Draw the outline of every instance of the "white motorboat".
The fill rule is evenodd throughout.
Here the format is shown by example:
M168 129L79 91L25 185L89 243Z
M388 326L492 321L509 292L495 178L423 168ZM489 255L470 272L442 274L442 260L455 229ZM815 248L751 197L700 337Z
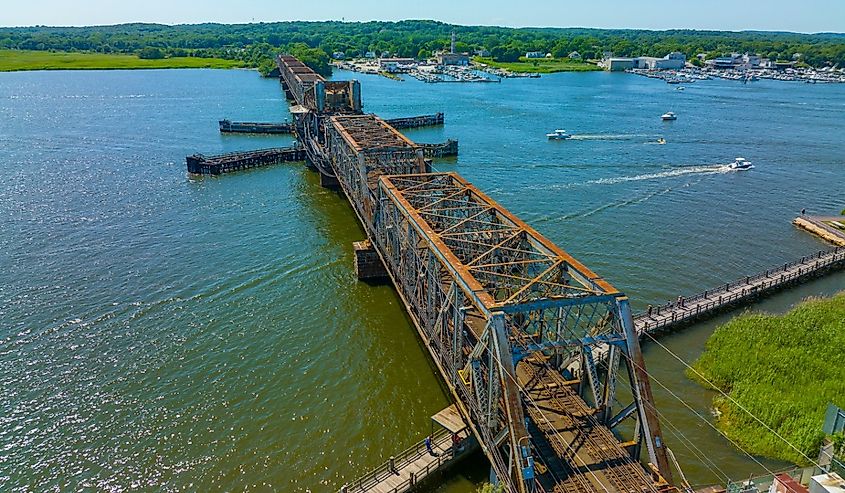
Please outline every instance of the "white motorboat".
M572 136L566 132L566 131L562 129L558 129L553 132L547 134L548 140L563 140L568 139Z
M728 169L735 170L745 170L754 168L751 162L741 157L737 157L734 162L727 165Z
M675 113L670 111L661 115L661 119L664 121L672 121L677 119L677 117Z

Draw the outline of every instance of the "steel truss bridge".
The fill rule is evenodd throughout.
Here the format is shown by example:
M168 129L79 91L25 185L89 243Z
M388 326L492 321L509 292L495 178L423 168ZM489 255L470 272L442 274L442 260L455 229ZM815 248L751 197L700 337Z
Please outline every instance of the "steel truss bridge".
M672 490L672 474L627 297L617 289L455 173L433 173L420 147L377 116L362 113L360 85L357 81L327 81L293 57L283 55L277 58L283 87L292 104L295 132L312 166L320 172L326 184L336 184L349 201L448 388L490 462L497 479L510 492L652 492Z

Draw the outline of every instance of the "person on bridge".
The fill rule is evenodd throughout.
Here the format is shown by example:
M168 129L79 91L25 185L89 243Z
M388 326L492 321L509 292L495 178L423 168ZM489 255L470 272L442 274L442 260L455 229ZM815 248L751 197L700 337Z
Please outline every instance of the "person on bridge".
M435 452L433 448L432 443L431 436L427 436L425 439L425 445L428 452L431 456L435 457L439 457L439 453Z
M453 456L457 455L458 453L463 451L463 448L461 444L462 441L460 437L457 433L452 433L452 452Z
M653 309L652 305L648 305L647 311L648 317L651 317L652 315Z

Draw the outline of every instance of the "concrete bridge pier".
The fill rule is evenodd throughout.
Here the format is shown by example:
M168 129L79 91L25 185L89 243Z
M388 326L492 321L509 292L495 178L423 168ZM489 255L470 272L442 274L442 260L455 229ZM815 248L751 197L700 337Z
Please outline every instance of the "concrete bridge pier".
M333 190L339 190L340 188L338 180L335 176L328 175L321 172L317 170L319 174L319 182L322 187Z
M290 89L288 85L283 78L280 78L280 82L286 98L289 102L294 100L294 96Z
M370 240L364 240L353 243L354 255L355 272L359 280L371 281L387 279L388 275L383 263Z

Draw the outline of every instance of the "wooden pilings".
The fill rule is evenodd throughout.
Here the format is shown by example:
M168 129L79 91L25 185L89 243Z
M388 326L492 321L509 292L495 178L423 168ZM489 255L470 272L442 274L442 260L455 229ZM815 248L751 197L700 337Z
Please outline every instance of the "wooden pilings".
M389 119L385 119L385 122L397 129L417 128L418 127L443 125L445 121L444 113L440 112L432 115L424 115L412 117L408 117Z
M435 158L452 157L458 155L458 141L453 139L449 139L442 143L431 144L419 143L418 144L423 150L424 156L427 158Z
M205 174L216 175L284 162L304 161L306 158L304 149L297 147L289 147L285 148L274 148L252 151L231 153L214 156L205 156L201 154L194 154L186 158L188 172L194 174Z
M238 122L225 119L219 121L219 129L221 133L245 133L268 134L289 134L293 133L293 128L292 124L284 122L278 123L252 122Z

